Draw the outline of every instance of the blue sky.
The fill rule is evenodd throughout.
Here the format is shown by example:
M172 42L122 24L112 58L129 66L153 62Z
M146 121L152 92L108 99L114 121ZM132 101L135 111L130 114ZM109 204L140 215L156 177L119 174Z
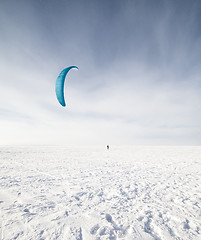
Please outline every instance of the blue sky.
M64 144L68 145L91 144L172 145L201 145L201 13L201 2L197 0L192 1L174 0L167 1L163 0L87 1L55 1L51 0L17 1L8 1L2 0L0 4L0 27L1 31L0 50L0 144ZM65 86L66 108L61 107L57 101L54 90L56 78L61 70L71 65L79 66L79 71L73 70L68 74Z

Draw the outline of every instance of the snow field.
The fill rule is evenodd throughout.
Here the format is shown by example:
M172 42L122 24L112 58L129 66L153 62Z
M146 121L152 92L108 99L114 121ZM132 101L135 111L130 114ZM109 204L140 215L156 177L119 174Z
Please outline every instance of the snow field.
M5 240L18 239L32 239L49 240L53 239L82 240L123 239L127 240L132 239L146 240L153 239L159 240L178 239L201 239L201 147L113 147L109 150L103 147L0 147L0 237Z

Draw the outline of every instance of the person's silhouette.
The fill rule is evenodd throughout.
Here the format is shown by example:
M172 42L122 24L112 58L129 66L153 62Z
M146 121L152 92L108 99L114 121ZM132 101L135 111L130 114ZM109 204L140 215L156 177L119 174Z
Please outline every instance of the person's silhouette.
M107 145L107 149L109 150L109 145Z

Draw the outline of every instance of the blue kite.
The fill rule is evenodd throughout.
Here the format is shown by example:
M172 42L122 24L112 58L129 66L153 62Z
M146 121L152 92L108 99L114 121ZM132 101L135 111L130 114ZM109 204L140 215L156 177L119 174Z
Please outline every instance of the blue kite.
M70 66L70 67L63 69L60 73L56 80L55 89L56 95L59 102L64 108L66 105L64 97L64 84L66 76L70 69L71 70L73 68L80 69L76 66Z

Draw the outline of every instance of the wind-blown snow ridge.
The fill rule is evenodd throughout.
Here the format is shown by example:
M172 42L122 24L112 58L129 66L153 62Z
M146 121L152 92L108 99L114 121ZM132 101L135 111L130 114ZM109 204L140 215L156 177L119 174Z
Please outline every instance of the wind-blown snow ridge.
M201 147L115 147L108 150L98 147L69 148L47 147L0 147L0 228L2 239L6 240L17 239L38 239L42 240L61 239L76 240L105 239L159 239L163 240L174 239L201 239L201 172Z

